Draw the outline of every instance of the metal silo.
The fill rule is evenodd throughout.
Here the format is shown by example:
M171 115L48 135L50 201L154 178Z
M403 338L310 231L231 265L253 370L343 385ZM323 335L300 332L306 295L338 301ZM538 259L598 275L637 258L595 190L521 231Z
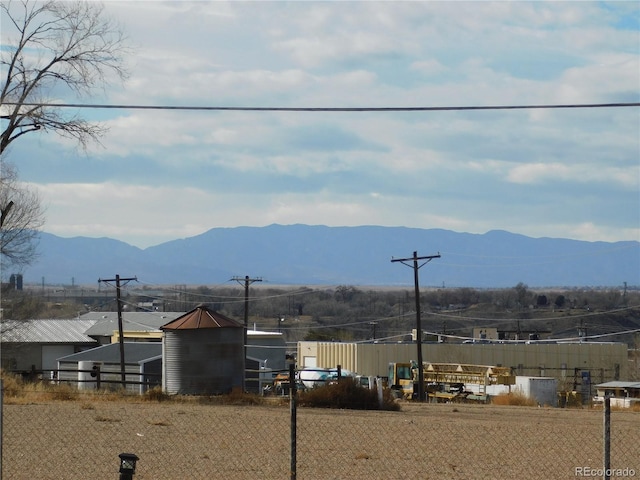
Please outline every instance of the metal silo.
M160 328L164 331L163 342L163 388L167 394L222 394L243 386L244 364L243 325L205 306L200 306Z

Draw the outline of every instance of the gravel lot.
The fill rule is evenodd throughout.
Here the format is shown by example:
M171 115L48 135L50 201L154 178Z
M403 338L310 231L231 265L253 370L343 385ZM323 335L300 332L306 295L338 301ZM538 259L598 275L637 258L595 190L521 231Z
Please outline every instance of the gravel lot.
M594 472L603 465L603 413L596 409L566 409L458 404L416 404L405 402L399 412L333 410L298 408L296 420L296 471L298 479L444 478L459 479L578 478L576 468L589 468L580 472ZM2 478L6 480L87 479L118 478L118 453L131 451L140 457L135 480L190 479L291 479L291 412L288 404L269 406L206 405L194 401L181 403L84 400L49 401L3 406ZM633 469L636 477L640 479L640 412L617 412L612 413L612 468Z

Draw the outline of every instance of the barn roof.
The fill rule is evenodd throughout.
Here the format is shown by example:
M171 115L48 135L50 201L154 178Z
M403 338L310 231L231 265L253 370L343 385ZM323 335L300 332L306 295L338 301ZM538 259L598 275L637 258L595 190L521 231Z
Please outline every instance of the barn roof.
M63 362L96 361L107 363L120 363L120 351L118 343L113 343L59 358L57 360ZM138 364L161 357L162 355L162 344L159 342L124 342L125 359L125 363L130 364Z
M35 319L31 320L23 321L8 320L1 323L0 343L44 343L67 344L94 344L97 342L92 338L84 334L95 322L91 320L67 319Z
M243 326L238 322L220 313L213 310L206 306L199 306L178 318L162 326L160 330L189 330L200 329L223 328L243 328Z

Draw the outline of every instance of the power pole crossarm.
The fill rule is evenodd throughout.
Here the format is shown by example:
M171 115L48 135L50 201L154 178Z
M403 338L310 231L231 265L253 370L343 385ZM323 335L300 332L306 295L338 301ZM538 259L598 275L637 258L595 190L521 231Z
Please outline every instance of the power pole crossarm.
M418 270L427 263L436 258L440 258L440 254L419 257L414 250L412 257L398 259L392 258L391 262L400 262L413 268L414 274L415 297L416 309L416 338L417 352L418 374L418 400L422 403L425 399L425 391L423 369L422 340L421 311L420 302L419 279ZM424 260L423 264L419 264L420 260ZM406 263L412 260L412 264Z

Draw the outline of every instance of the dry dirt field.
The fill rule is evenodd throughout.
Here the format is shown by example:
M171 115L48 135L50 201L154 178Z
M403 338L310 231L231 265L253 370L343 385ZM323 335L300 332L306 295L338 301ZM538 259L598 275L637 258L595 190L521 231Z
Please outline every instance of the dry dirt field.
M521 479L526 478L557 479L593 477L603 465L603 413L597 409L567 409L457 404L417 404L405 402L400 412L336 410L298 408L295 427L296 443L295 468L297 479ZM140 458L134 480L191 479L291 479L291 410L287 404L269 406L209 405L194 402L122 402L91 400L40 401L3 405L2 478L6 480L118 479L118 453L133 452ZM640 478L640 413L613 411L611 465L620 471L613 478Z

